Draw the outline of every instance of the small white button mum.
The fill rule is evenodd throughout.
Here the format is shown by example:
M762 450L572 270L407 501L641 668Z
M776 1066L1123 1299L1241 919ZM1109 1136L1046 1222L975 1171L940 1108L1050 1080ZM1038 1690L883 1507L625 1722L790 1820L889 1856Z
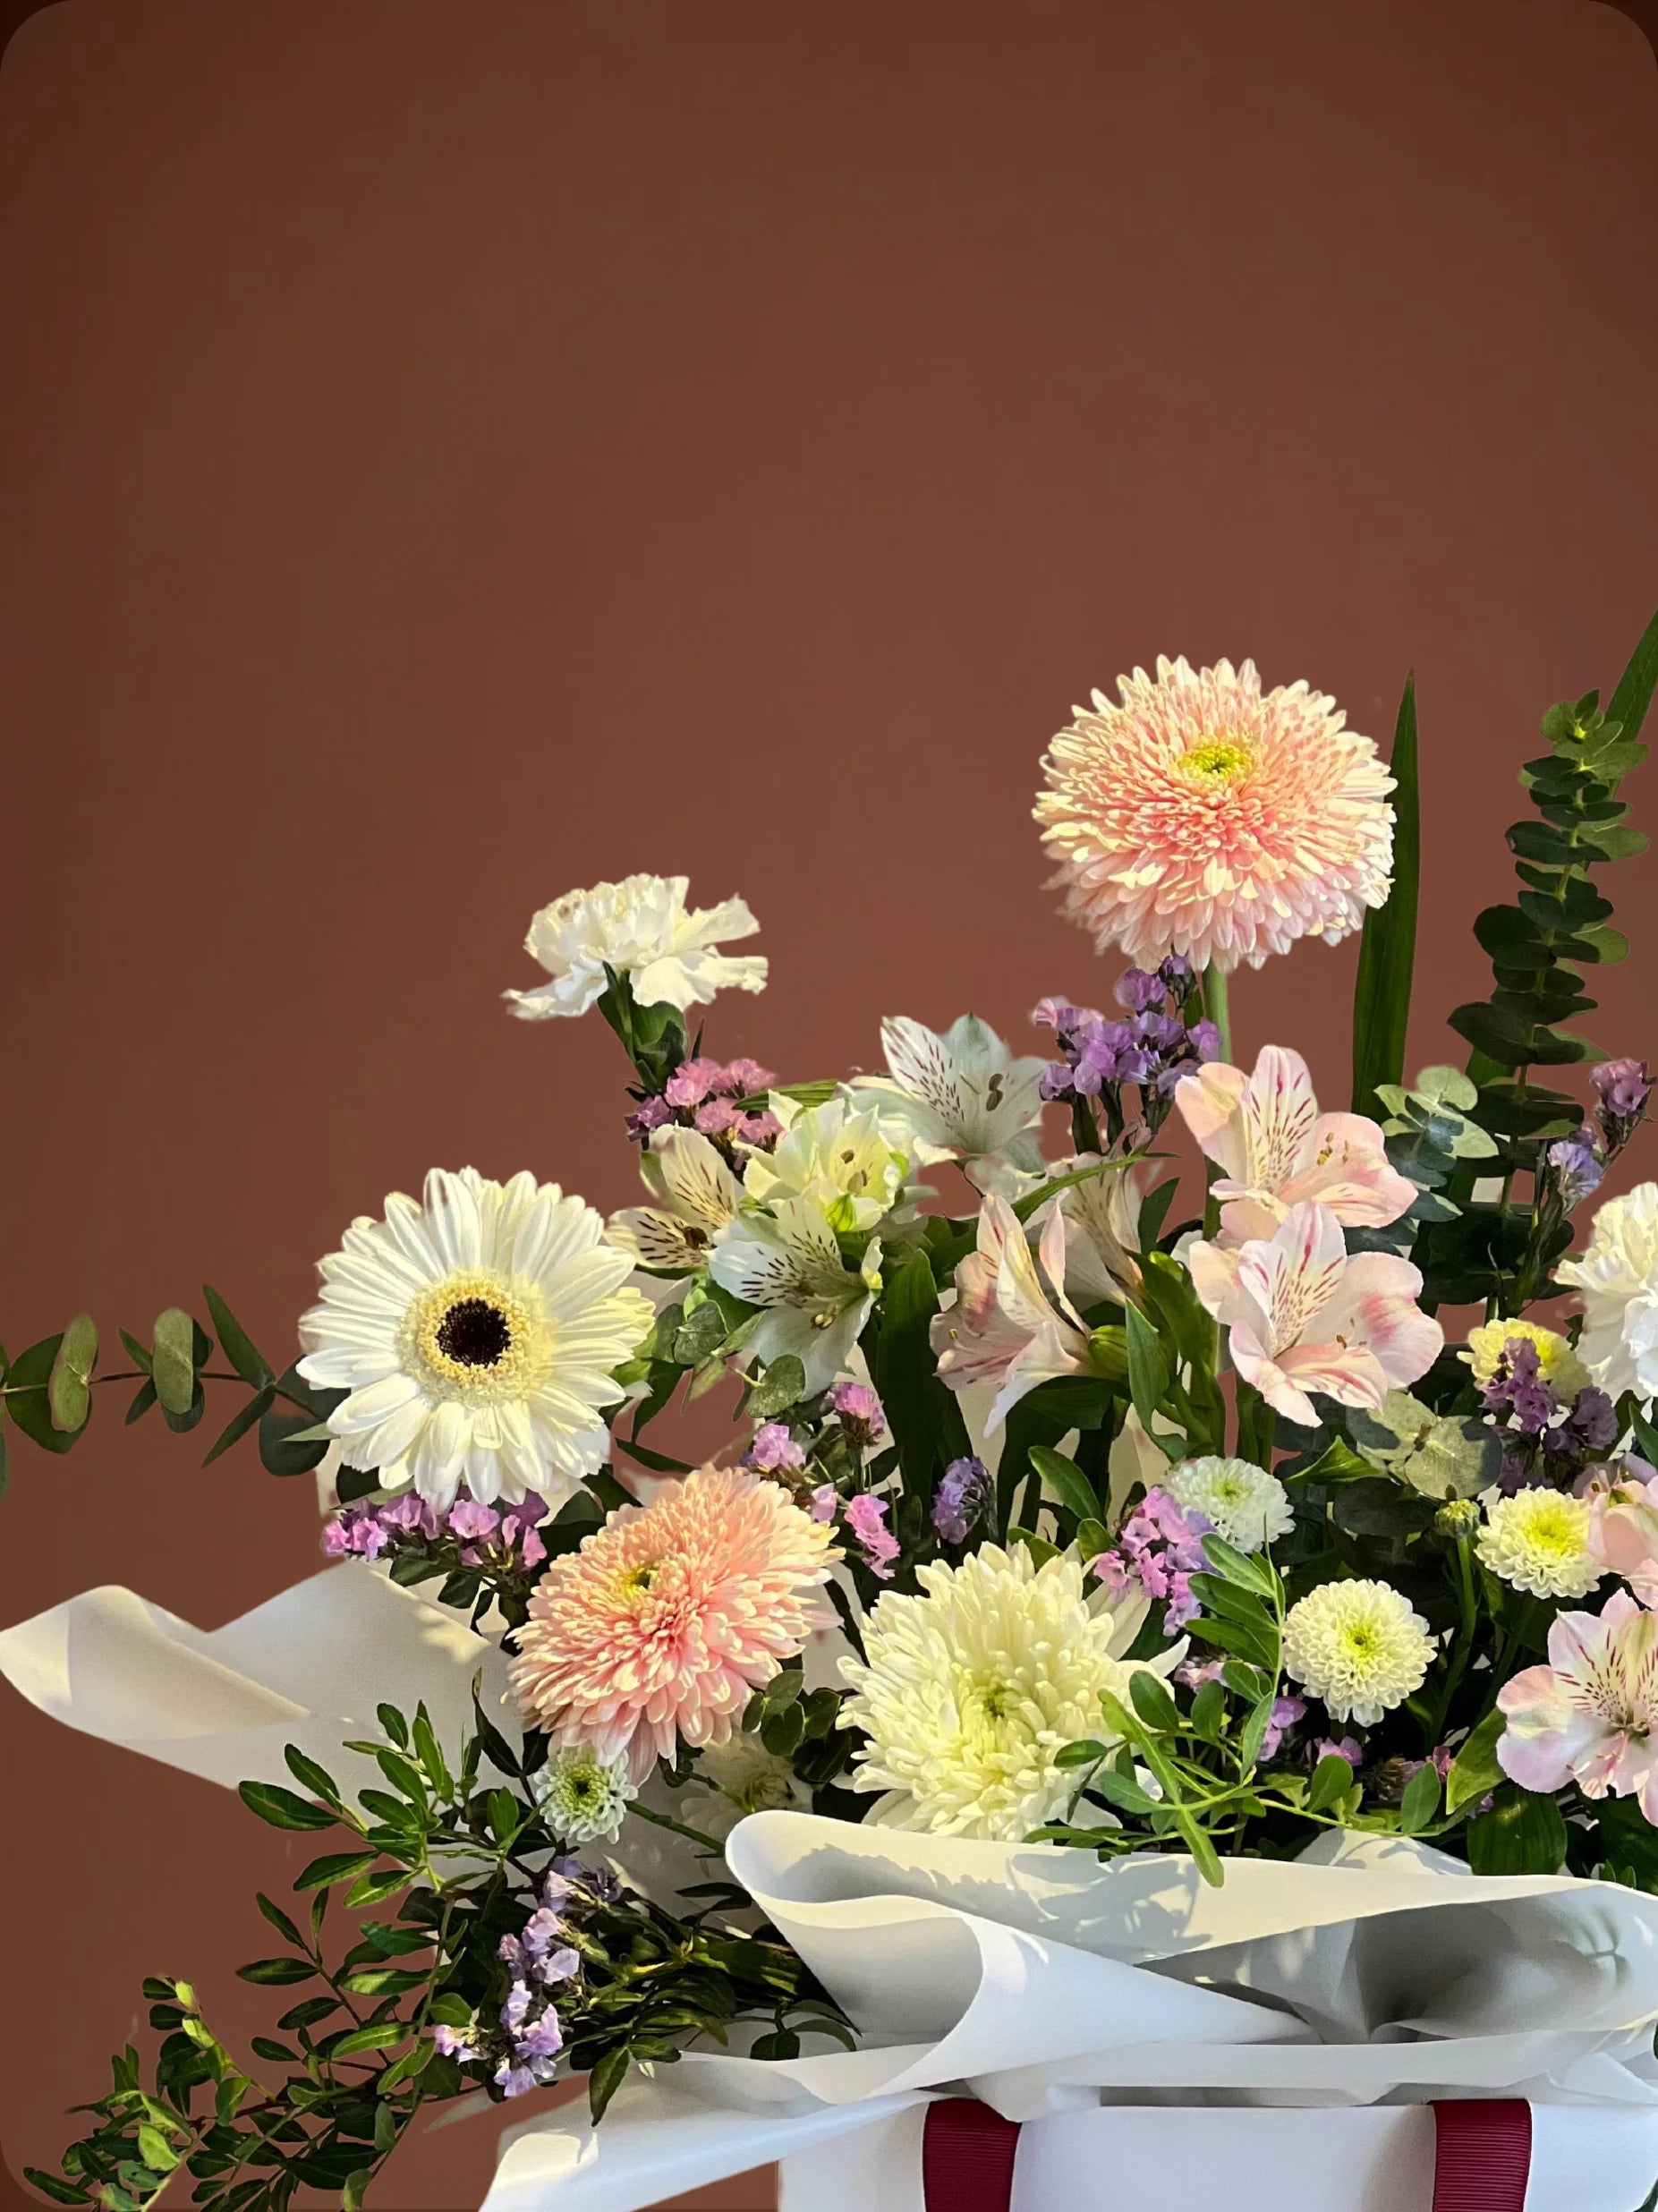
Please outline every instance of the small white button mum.
M1484 1493L1486 1522L1475 1544L1480 1560L1492 1573L1512 1587L1541 1597L1578 1598L1591 1591L1608 1571L1604 1562L1593 1555L1589 1544L1592 1515L1590 1502L1544 1487L1527 1487L1509 1497L1493 1491Z
M1379 1580L1356 1579L1323 1583L1289 1610L1283 1634L1284 1663L1289 1675L1325 1705L1332 1718L1371 1726L1421 1687L1435 1647L1428 1625L1399 1591Z
M1182 1462L1169 1472L1167 1487L1181 1507L1202 1513L1211 1521L1220 1536L1244 1553L1255 1553L1290 1530L1295 1518L1284 1485L1266 1469L1243 1459L1208 1455Z

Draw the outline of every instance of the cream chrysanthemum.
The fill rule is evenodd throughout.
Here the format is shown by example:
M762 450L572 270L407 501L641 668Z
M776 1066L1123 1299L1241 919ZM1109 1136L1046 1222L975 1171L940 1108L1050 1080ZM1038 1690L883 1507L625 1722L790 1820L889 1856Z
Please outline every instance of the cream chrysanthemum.
M602 1759L622 1761L635 1784L648 1777L659 1757L672 1760L680 1741L694 1748L727 1741L750 1696L802 1648L818 1617L812 1593L828 1579L832 1530L795 1506L780 1486L738 1469L706 1467L666 1489L650 1507L622 1507L574 1553L553 1560L532 1595L509 1675L522 1710L559 1746L590 1746Z
M1241 1551L1254 1553L1291 1529L1295 1518L1285 1487L1268 1469L1237 1458L1206 1456L1181 1462L1170 1471L1165 1485L1181 1506L1205 1515L1220 1536Z
M1373 1725L1421 1687L1435 1647L1427 1624L1399 1592L1380 1580L1353 1579L1321 1584L1290 1609L1284 1626L1283 1655L1287 1672L1326 1706L1332 1718Z
M1476 1382L1484 1384L1496 1376L1509 1342L1518 1340L1530 1344L1537 1353L1539 1376L1563 1400L1572 1399L1589 1381L1588 1372L1568 1340L1557 1331L1536 1323L1517 1318L1494 1320L1470 1330L1464 1356Z
M555 1752L532 1779L532 1792L544 1819L557 1840L573 1848L597 1840L613 1840L618 1833L629 1805L636 1795L621 1762L600 1759L589 1747Z
M873 1815L878 1823L906 1829L1015 1842L1062 1812L1076 1787L1076 1774L1055 1765L1058 1751L1074 1740L1102 1737L1101 1692L1126 1697L1132 1672L1118 1650L1122 1623L1088 1603L1080 1563L1062 1554L1039 1567L1023 1544L1006 1552L989 1544L957 1566L932 1564L917 1570L923 1596L889 1592L879 1599L863 1627L867 1663L843 1658L840 1672L854 1694L844 1702L838 1725L865 1731L853 1788L891 1793ZM1181 1643L1148 1664L1166 1674L1185 1653Z
M1577 1288L1586 1316L1578 1349L1595 1383L1614 1399L1629 1391L1648 1408L1658 1397L1658 1183L1647 1182L1599 1207L1586 1252L1556 1266L1557 1280Z
M1540 1597L1577 1598L1586 1595L1603 1578L1608 1567L1591 1552L1592 1502L1543 1487L1526 1487L1507 1497L1494 1489L1484 1494L1486 1520L1475 1546L1481 1561L1504 1583Z
M752 936L760 926L743 898L730 898L711 909L687 910L688 878L638 874L565 894L533 916L524 947L552 980L526 992L511 989L503 994L521 1019L581 1015L599 1000L607 987L606 968L628 977L633 1000L642 1007L667 1003L683 1015L693 1004L708 1004L721 988L759 992L765 985L768 964L763 956L727 956L718 949L722 941Z
M1100 693L1053 741L1043 763L1049 787L1034 808L1066 891L1065 912L1105 948L1118 945L1139 966L1152 967L1171 950L1227 972L1244 961L1254 966L1305 934L1336 941L1360 927L1365 908L1383 904L1391 881L1393 811L1386 799L1394 784L1370 739L1348 729L1332 701L1301 683L1263 694L1253 662L1200 669L1159 658L1155 680L1140 669L1119 680L1120 706Z
M345 1233L341 1250L321 1262L322 1297L301 1320L301 1373L309 1382L349 1392L328 1417L347 1465L377 1471L383 1489L408 1486L446 1510L463 1485L480 1502L516 1501L531 1490L556 1501L603 1462L610 1446L603 1412L625 1396L611 1372L631 1357L654 1320L650 1301L625 1283L633 1260L604 1241L602 1218L582 1201L523 1172L503 1187L469 1169L429 1174L421 1204L400 1193L387 1196L384 1221L361 1216Z

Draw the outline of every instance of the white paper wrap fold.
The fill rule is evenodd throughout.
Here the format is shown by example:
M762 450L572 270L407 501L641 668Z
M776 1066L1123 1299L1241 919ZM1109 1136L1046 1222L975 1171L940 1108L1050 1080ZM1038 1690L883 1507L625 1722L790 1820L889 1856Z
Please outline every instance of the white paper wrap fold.
M1223 1890L1207 1889L1186 1859L1149 1855L1102 1867L1084 1852L917 1837L787 1812L745 1820L727 1845L731 1869L845 2008L861 2036L855 2053L829 2046L784 2063L702 2052L625 2084L599 2131L565 2111L507 2130L486 2212L623 2212L773 2160L784 2161L786 2212L919 2212L923 2108L936 2095L970 2093L1027 2126L1019 2151L1014 2212L1179 2211L1170 2174L1193 2203L1263 2212L1428 2212L1433 2097L1520 2095L1537 2103L1530 2212L1634 2212L1658 2174L1658 1898L1570 1878L1484 1879L1416 1844L1348 1835L1296 1864L1231 1860ZM222 1783L282 1777L289 1741L353 1780L344 1737L374 1733L376 1704L426 1702L441 1733L455 1740L481 1670L486 1709L508 1727L501 1655L451 1613L357 1567L331 1568L224 1629L204 1634L123 1590L100 1589L0 1635L0 1670L37 1705L73 1726ZM649 1882L663 1874L650 1830Z

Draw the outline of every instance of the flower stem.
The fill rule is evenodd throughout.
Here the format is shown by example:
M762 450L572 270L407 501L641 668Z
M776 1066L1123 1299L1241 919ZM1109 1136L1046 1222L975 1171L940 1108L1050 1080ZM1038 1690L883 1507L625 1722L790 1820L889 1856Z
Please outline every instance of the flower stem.
M1203 972L1203 994L1205 1015L1214 1024L1220 1034L1220 1057L1223 1061L1231 1062L1232 1044L1228 978L1212 962Z

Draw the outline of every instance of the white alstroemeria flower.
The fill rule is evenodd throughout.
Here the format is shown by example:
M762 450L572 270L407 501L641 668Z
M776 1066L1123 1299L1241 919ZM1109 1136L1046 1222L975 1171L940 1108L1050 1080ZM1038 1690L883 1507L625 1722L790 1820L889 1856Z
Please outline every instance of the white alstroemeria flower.
M582 1015L596 1003L606 989L606 967L628 977L633 999L641 1008L667 1003L683 1015L693 1004L709 1004L721 988L757 992L765 987L768 963L762 956L727 956L718 949L724 940L752 936L760 925L743 898L728 898L713 908L687 910L688 877L662 878L643 873L565 894L533 916L524 948L549 974L550 982L526 991L509 990L503 994L518 1017L529 1019Z
M746 1350L768 1363L789 1353L802 1360L807 1395L822 1391L846 1370L880 1287L880 1245L872 1238L859 1271L849 1270L821 1206L812 1198L785 1196L773 1201L770 1211L743 1212L718 1233L708 1258L711 1280L750 1304L766 1309L745 1340Z
M1138 1250L1138 1220L1149 1178L1141 1166L1112 1165L1080 1182L1067 1187L1036 1210L1029 1226L1040 1231L1057 1210L1063 1208L1066 1223L1065 1289L1077 1305L1084 1308L1107 1302L1122 1303L1137 1290L1141 1275ZM1081 1154L1050 1164L1048 1172L1055 1179L1097 1164L1100 1155Z
M710 1140L694 1129L671 1124L657 1130L641 1162L642 1177L660 1204L622 1209L610 1216L606 1230L610 1243L633 1253L641 1267L664 1273L687 1274L703 1264L713 1238L736 1214L744 1198L743 1188L729 1165Z
M958 1160L974 1187L1009 1194L1021 1188L1042 1164L1036 1132L1042 1108L1039 1087L1047 1062L1040 1057L1016 1058L991 1027L971 1013L959 1018L943 1036L908 1017L888 1017L881 1025L881 1040L889 1076L859 1078L851 1088L861 1104L872 1097L889 1128L902 1132L915 1158L926 1166Z
M1067 1194L1060 1194L1041 1237L1039 1255L1033 1252L1024 1226L1006 1199L987 1193L980 1212L976 1249L956 1266L957 1302L934 1318L930 1331L940 1379L958 1393L988 1380L999 1385L984 1425L989 1432L999 1427L1014 1404L1046 1380L1083 1371L1088 1359L1091 1335L1065 1293L1066 1218L1061 1205Z
M770 1153L753 1152L744 1170L744 1187L750 1200L775 1208L781 1200L811 1200L835 1230L867 1230L892 1212L900 1200L910 1162L906 1151L896 1148L879 1112L842 1094L810 1109L775 1093L769 1101L771 1111L784 1123L785 1133Z

